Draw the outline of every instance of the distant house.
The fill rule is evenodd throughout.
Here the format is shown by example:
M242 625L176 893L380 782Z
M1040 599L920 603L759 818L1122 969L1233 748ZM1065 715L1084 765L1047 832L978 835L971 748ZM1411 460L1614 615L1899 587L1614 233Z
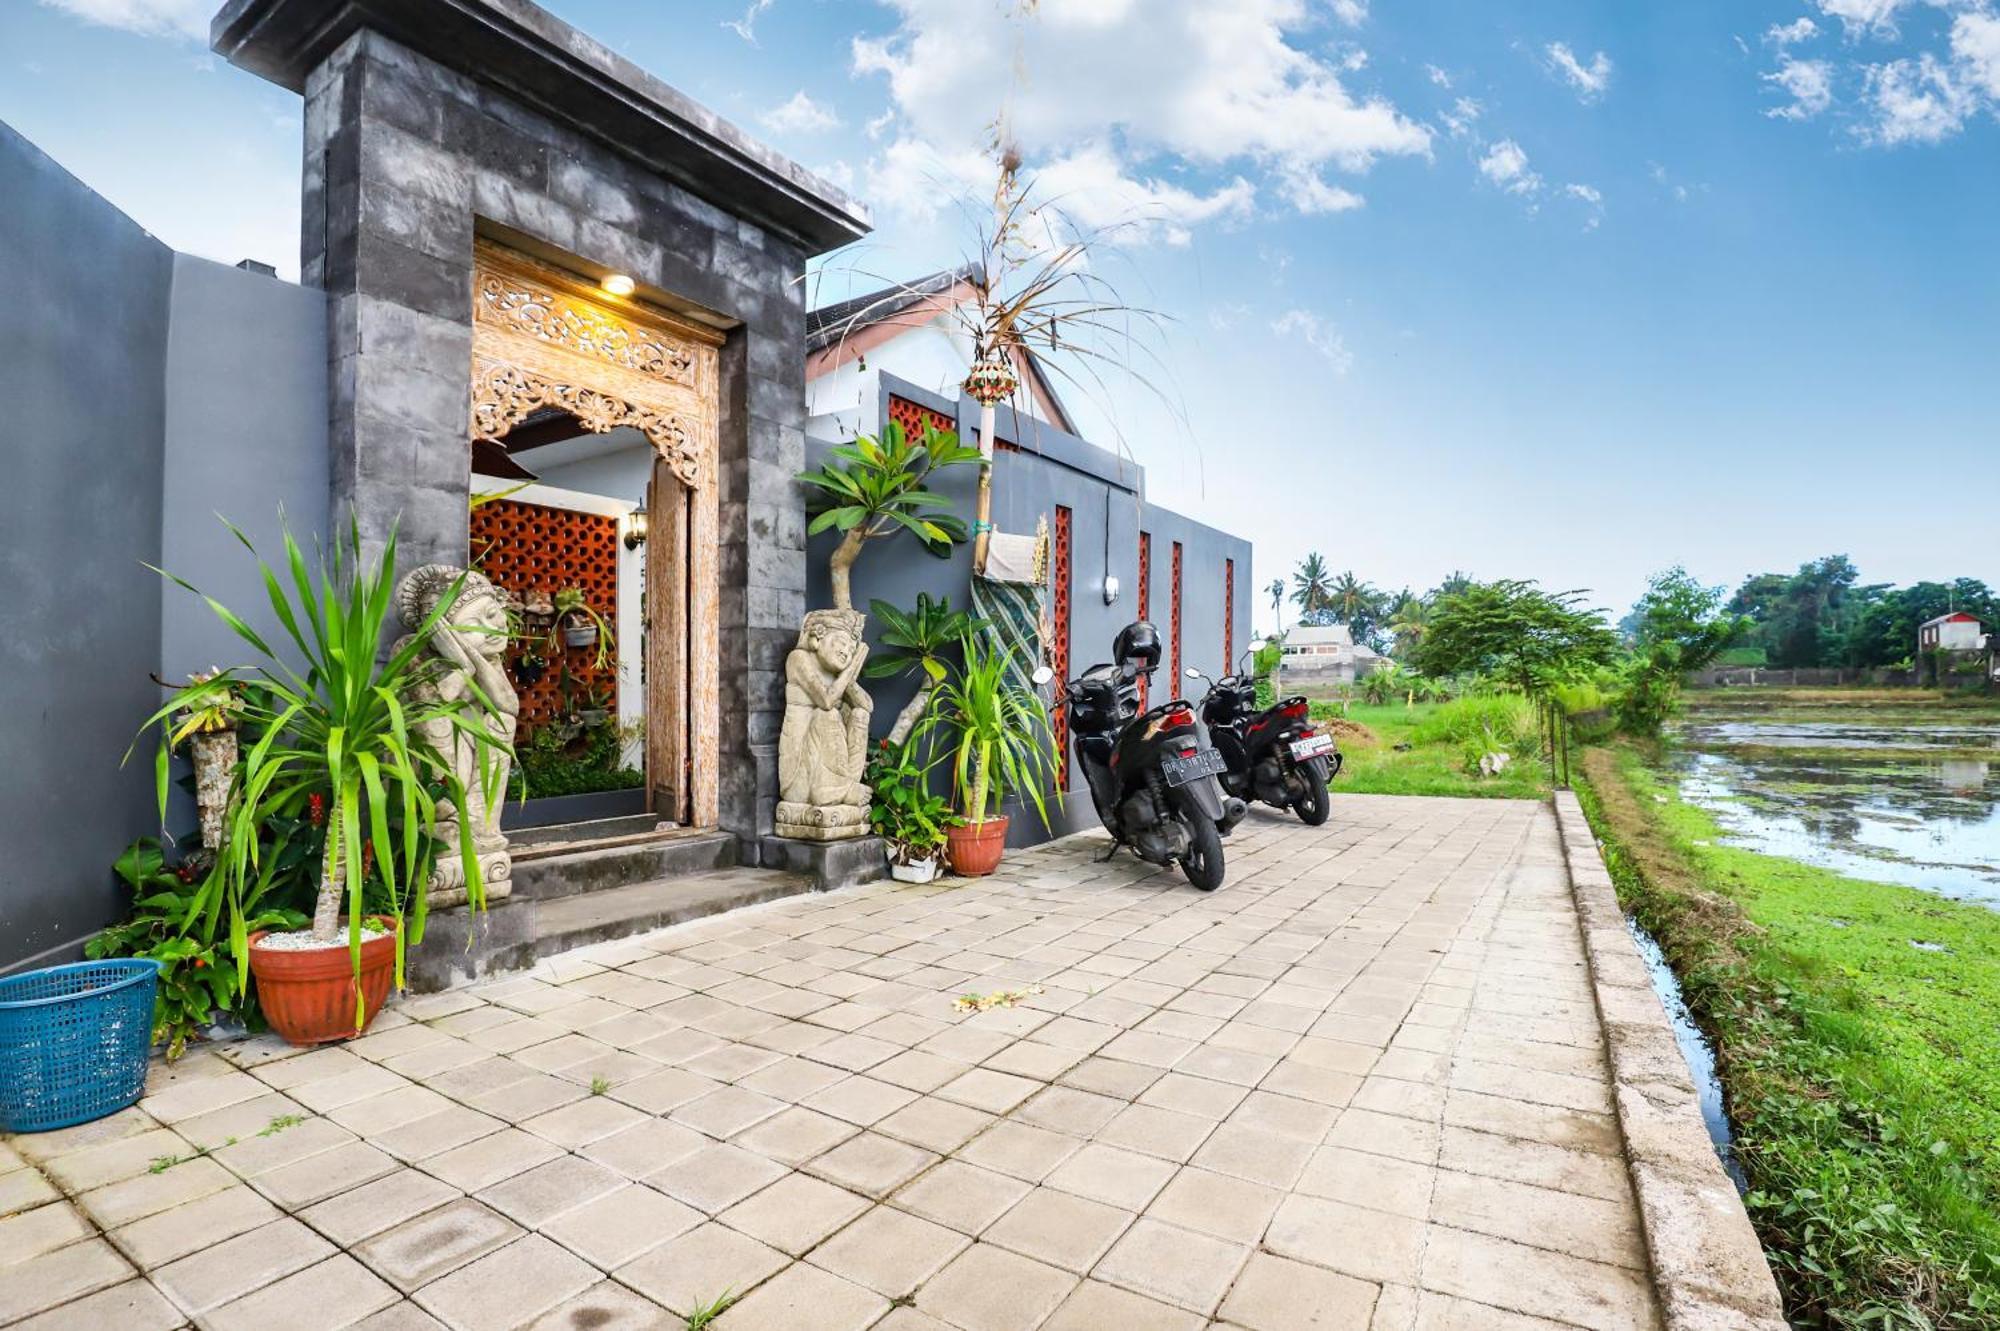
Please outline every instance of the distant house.
M1321 683L1351 682L1375 668L1384 658L1367 645L1355 643L1348 625L1333 625L1321 627L1301 627L1292 629L1282 645L1281 679L1289 685Z
M1918 631L1918 652L1923 653L1939 651L1972 652L1982 650L1985 645L1985 636L1978 618L1966 612L1953 612L1930 619L1920 625Z

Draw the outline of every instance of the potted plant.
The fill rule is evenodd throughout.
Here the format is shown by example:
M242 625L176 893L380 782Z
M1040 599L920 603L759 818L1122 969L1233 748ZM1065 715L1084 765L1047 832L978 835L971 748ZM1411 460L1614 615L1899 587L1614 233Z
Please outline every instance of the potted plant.
M513 677L519 686L525 689L531 689L545 676L549 665L548 658L532 647L513 658L510 667Z
M872 790L871 825L876 834L884 839L890 876L898 881L920 884L932 881L938 875L947 841L948 829L958 822L947 799L929 789L927 766L915 763L911 747L884 738L866 778Z
M569 587L558 591L553 600L557 628L566 646L575 649L596 648L596 665L602 667L611 651L615 649L615 639L610 625L603 615L590 605L583 588Z
M463 575L385 659L379 654L394 612L395 534L372 565L364 559L358 522L315 575L289 531L285 536L286 579L258 561L274 615L289 640L282 654L237 615L207 597L202 599L262 659L253 673L225 672L182 688L146 722L163 730L156 770L161 816L166 816L168 718L207 704L223 687L235 690L246 743L217 868L201 887L190 913L226 919L241 986L254 974L262 1011L282 1036L300 1045L349 1038L364 1030L402 975L406 946L421 939L440 818L455 821L469 901L484 906L466 785L451 761L421 736L439 723L473 742L481 779L497 785L492 759L505 748L466 713L472 705L493 709L475 681L456 701L440 700L425 645L458 602ZM269 822L312 816L326 827L311 927L299 931L255 928L262 885L258 834ZM491 632L505 632L504 609L496 603L478 608Z
M950 737L952 773L963 822L948 829L947 840L953 870L970 877L992 873L1002 859L1009 818L998 811L1007 792L1020 792L1029 800L1046 828L1049 824L1043 788L1053 785L1056 758L1047 709L1041 697L1015 679L1011 652L1000 646L986 647L970 636L962 644L964 666L937 687L938 717Z
M965 639L984 631L990 623L962 611L953 611L946 596L933 600L927 593L919 593L913 610L904 612L879 599L870 602L870 612L883 626L880 644L862 672L870 679L906 675L916 678L918 689L898 715L886 737L890 746L904 746L920 718L925 714L936 687L948 674L947 654Z

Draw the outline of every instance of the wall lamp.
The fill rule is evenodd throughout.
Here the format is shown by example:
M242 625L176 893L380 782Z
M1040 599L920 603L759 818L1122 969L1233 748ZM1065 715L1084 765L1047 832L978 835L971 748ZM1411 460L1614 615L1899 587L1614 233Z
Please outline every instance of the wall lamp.
M647 541L649 534L649 520L647 510L639 507L626 515L623 542L626 549L635 550Z

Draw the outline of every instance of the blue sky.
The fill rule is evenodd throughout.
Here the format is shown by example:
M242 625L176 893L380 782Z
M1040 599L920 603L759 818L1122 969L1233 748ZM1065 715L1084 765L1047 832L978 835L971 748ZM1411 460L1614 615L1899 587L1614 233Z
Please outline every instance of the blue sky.
M989 0L688 0L669 6L561 0L556 12L873 204L879 227L861 264L914 275L959 258L965 223L937 200L977 192L976 142L1022 69L1010 103L1030 162L1076 212L1119 228L1098 269L1175 322L1155 345L1175 383L1171 408L1133 383L1074 406L1103 439L1118 431L1148 469L1155 498L1256 540L1260 584L1310 549L1380 585L1425 587L1453 569L1587 588L1622 609L1650 571L1678 561L1715 583L1844 550L1872 581L1975 575L2000 584L1989 497L2000 488L2000 0L1043 0L1037 17L1012 27ZM206 56L204 4L170 0L11 0L0 13L0 116L172 245L229 261L250 255L296 269L297 99Z

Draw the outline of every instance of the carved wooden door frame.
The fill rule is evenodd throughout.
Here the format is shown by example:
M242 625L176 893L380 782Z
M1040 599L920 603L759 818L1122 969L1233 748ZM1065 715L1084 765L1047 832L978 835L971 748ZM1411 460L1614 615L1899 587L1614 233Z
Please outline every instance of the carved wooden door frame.
M719 576L718 353L722 335L636 300L608 298L588 281L482 239L475 244L470 419L472 437L497 441L540 407L561 407L594 432L631 425L647 436L656 454L647 499L645 703L648 793L653 812L695 827L718 823L719 673Z

